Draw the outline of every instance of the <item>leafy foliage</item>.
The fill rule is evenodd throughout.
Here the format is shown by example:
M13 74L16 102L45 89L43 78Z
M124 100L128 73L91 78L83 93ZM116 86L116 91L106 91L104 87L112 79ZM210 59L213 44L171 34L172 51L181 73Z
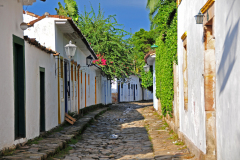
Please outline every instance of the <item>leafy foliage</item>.
M145 73L143 67L145 64L144 56L150 51L151 47L154 43L156 38L157 38L155 30L146 31L143 29L141 29L133 35L131 41L132 39L131 43L133 46L133 58L135 63L136 73L141 76L139 77L142 79L142 83L141 83L144 88L148 88L151 92L152 91L153 79L152 69L151 68L150 72Z
M60 9L55 8L55 11L56 9L58 15L62 15L68 17L72 17L72 18L76 23L78 20L78 7L76 1L72 0L64 0L64 2L66 5L64 8L60 2L58 2L59 8Z
M153 71L151 70L148 72L146 72L142 71L141 74L142 83L141 84L143 87L148 89L148 90L153 92Z
M173 63L177 63L176 59L177 55L177 17L176 6L175 2L170 2L162 4L161 4L157 14L154 18L154 21L156 29L160 31L161 35L157 38L156 43L159 47L156 50L156 67L155 65L156 73L156 95L158 99L159 97L161 101L162 111L163 115L166 116L166 114L172 115L172 105L174 92L173 85Z
M174 3L176 7L176 0L148 0L147 5L146 7L150 10L148 11L150 11L149 16L151 23L151 29L155 29L155 28L160 25L158 24L164 25L164 23L158 21L158 18L164 16L162 15L166 15L167 16L166 18L168 19L168 12L173 10L170 10L173 8L169 7L169 4L173 4ZM166 22L165 20L164 22Z
M132 49L130 45L130 39L124 39L126 35L130 34L122 29L122 25L118 24L116 20L115 15L110 15L106 18L104 17L104 13L101 9L100 4L97 16L92 6L91 7L92 11L88 12L86 10L81 14L78 13L78 9L76 6L75 0L65 0L66 6L62 7L61 3L59 1L59 9L56 9L59 15L66 15L71 17L75 19L77 25L83 33L86 38L90 43L93 49L98 55L101 59L100 62L102 62L102 59L106 60L103 65L97 61L94 62L103 68L102 69L108 77L112 79L116 78L120 79L125 78L134 73L133 68L134 64L132 54Z
M149 14L149 18L151 22L152 20L152 18L155 12L158 10L160 1L158 0L148 0L147 3L147 7L145 8L148 8L150 12Z

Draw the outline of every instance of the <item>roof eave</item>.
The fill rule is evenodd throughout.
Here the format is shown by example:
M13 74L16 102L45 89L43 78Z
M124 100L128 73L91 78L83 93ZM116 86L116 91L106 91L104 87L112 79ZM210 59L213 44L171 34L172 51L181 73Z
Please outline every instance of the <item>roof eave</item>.
M91 47L87 40L84 36L81 31L76 25L73 21L72 19L68 19L69 22L73 28L79 35L86 46L91 53L94 58L97 59L98 59L95 53Z

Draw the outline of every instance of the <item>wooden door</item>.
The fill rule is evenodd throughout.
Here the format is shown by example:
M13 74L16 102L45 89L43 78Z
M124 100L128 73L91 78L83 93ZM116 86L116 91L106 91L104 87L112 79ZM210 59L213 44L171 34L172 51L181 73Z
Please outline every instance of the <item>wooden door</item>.
M135 84L133 85L134 91L133 90L134 102L136 100L135 91Z
M40 68L40 132L44 132L45 130L45 70L44 68Z
M13 51L14 63L14 80L15 98L14 97L15 105L15 139L23 138L26 136L25 119L25 79L25 62L24 47L24 43L23 39L19 38L20 37L13 36L13 45L14 53Z
M67 74L67 64L65 61L64 66L64 86L65 86L64 90L65 94L64 92L65 97L64 95L65 99L65 113L68 113L68 91L69 93L68 89L68 85Z
M80 72L80 68L78 68L78 73L77 71L78 75L77 78L78 76L77 80L78 78L78 113L79 115L80 105L80 80L79 76Z
M86 82L87 84L86 79L86 72L85 75L85 108L87 103L87 99L86 86Z
M97 81L95 76L95 104L97 104Z

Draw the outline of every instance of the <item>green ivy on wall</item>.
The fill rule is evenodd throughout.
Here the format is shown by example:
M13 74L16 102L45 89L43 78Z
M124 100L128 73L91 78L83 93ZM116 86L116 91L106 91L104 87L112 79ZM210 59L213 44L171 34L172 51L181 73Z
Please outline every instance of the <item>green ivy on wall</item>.
M153 21L156 28L157 29L161 32L160 36L156 39L156 45L160 46L156 49L156 68L155 66L156 72L156 94L157 98L160 98L162 109L162 113L165 117L168 113L171 117L172 115L172 110L174 94L174 88L173 83L174 85L173 68L173 63L177 63L177 11L176 4L174 1L167 3L162 3L159 8L157 15L154 17Z
M141 74L141 78L142 80L141 84L143 87L148 89L149 91L153 92L153 72L152 67L151 67L149 72L146 72L142 70Z

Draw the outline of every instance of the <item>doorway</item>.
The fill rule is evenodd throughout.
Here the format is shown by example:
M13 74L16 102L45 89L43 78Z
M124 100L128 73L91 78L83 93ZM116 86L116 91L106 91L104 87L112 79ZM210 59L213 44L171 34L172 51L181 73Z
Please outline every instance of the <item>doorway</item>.
M121 95L120 90L120 83L117 83L118 89L118 102L120 102L120 93Z
M128 83L128 100L130 103L130 83Z
M67 71L67 68L68 66L66 62L64 62L64 84L65 88L64 89L65 103L65 113L68 113L68 91L69 93L68 88Z
M13 44L14 70L14 91L15 89L14 95L14 99L15 105L14 103L15 111L15 139L23 138L26 136L25 117L25 63L24 44L24 40L20 38L13 35Z
M40 67L40 132L44 132L45 130L45 69Z
M95 104L97 104L97 80L95 76Z
M134 97L134 102L136 99L135 93L136 91L135 84L133 85L134 91L133 95Z
M107 95L106 91L107 92L106 86L107 88L106 79L104 82L104 97L105 105L107 104L106 101Z

